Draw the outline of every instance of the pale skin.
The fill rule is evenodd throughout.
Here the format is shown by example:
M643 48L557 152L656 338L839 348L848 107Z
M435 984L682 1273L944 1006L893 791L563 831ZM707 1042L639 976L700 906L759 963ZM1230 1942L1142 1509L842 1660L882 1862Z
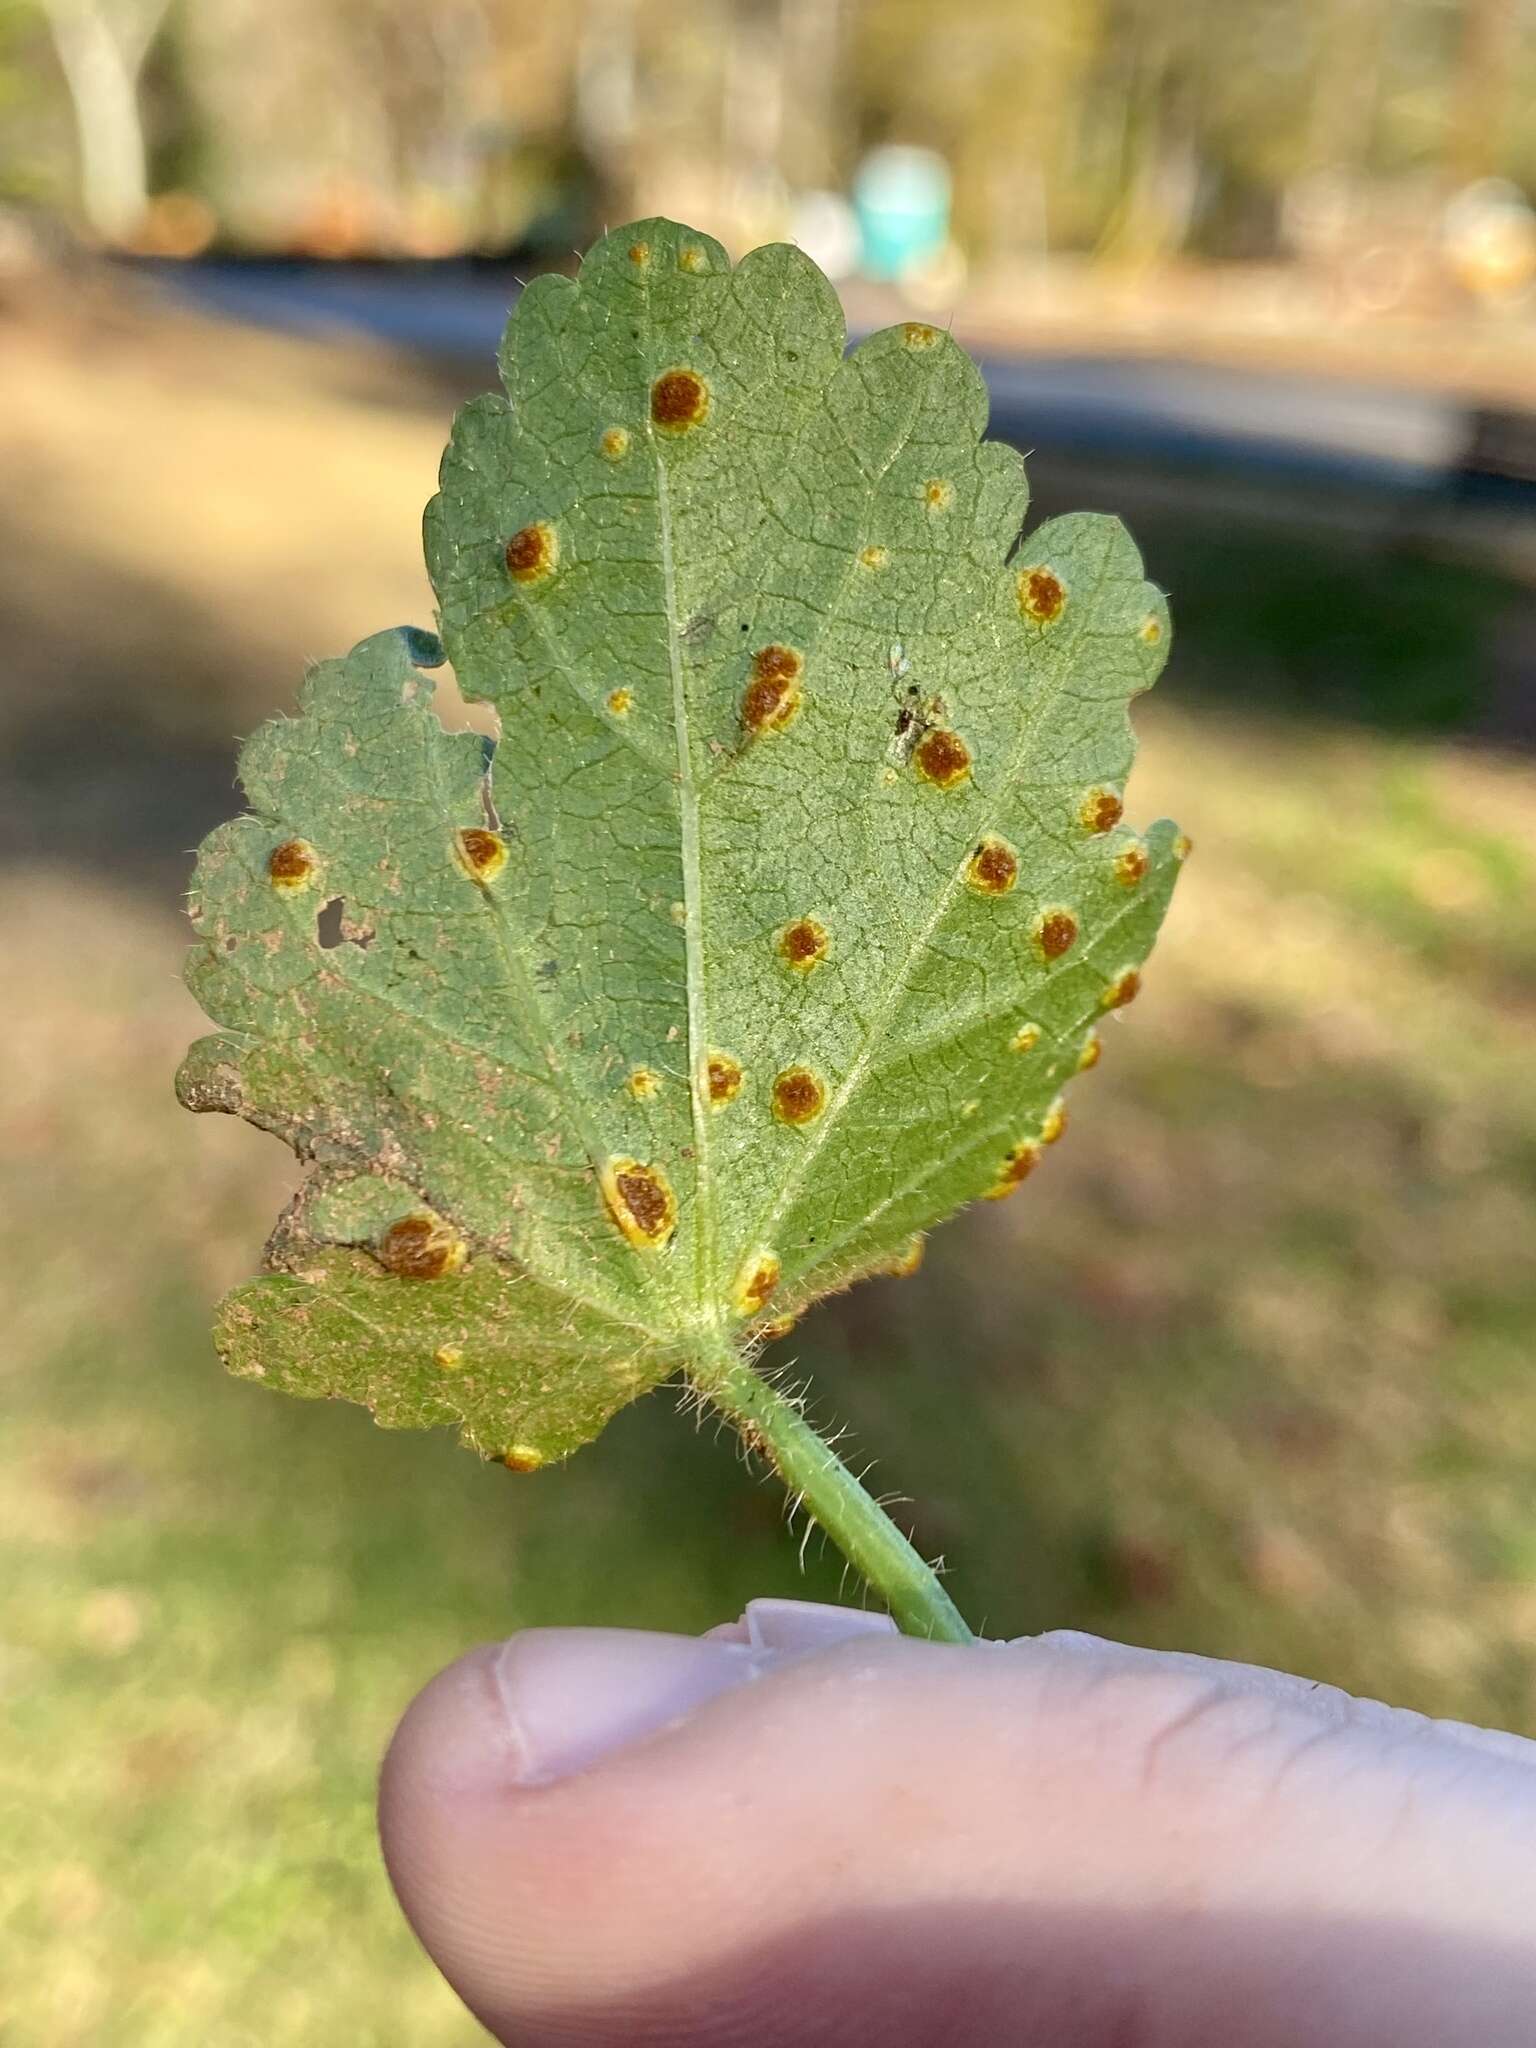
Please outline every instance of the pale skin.
M407 1712L384 1763L380 1827L400 1903L433 1959L496 2039L530 2048L624 2045L920 2048L1529 2048L1536 2039L1536 1743L1350 1699L1299 1677L1063 1635L967 1647L903 1639L870 1616L769 1600L704 1639L601 1630L537 1630L471 1653L432 1681Z

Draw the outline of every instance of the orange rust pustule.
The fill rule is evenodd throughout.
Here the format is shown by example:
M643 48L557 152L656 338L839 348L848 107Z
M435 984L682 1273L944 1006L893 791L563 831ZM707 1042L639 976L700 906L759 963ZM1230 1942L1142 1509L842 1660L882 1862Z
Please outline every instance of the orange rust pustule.
M1101 1007L1107 1010L1122 1007L1134 1000L1141 988L1141 977L1138 970L1128 969L1121 973L1104 992L1100 999Z
M461 830L456 836L456 846L460 863L472 879L482 883L490 881L505 866L508 855L506 843L500 835L485 828L474 827Z
M751 732L780 731L790 724L799 711L802 697L800 681L805 665L803 655L795 649L775 642L760 649L752 657L750 680L742 698L741 715L743 724Z
M985 1199L1001 1200L1012 1194L1033 1171L1040 1158L1040 1146L1032 1140L1025 1140L1012 1148L1005 1157L995 1181L985 1192Z
M654 1175L637 1170L616 1176L616 1186L630 1216L645 1235L653 1237L665 1222L667 1211L666 1195Z
M1123 813L1122 799L1115 791L1105 788L1095 788L1086 794L1079 808L1079 820L1085 830L1093 835L1106 833L1119 823Z
M1149 856L1146 848L1138 842L1124 848L1115 858L1114 869L1117 882L1128 888L1137 886L1146 876L1149 866Z
M652 421L665 432L676 434L684 433L701 424L709 409L709 391L704 381L693 369L675 368L664 372L652 384L650 406Z
M656 1166L626 1158L611 1160L601 1176L601 1190L611 1215L627 1240L638 1248L656 1250L667 1244L676 1226L676 1198L666 1177Z
M306 841L297 838L282 843L270 852L267 863L268 876L274 887L285 892L293 892L307 885L316 873L317 858L313 847Z
M951 789L963 782L970 775L971 759L969 749L956 733L940 728L934 728L926 733L914 751L913 758L915 767L922 778L942 789Z
M742 1269L731 1289L733 1303L739 1314L754 1317L762 1311L778 1285L781 1273L780 1259L770 1251L753 1255Z
M545 1454L534 1446L525 1444L514 1444L502 1455L501 1462L508 1469L517 1473L530 1473L541 1469L546 1462Z
M1015 851L1001 839L989 836L977 844L967 863L965 877L968 886L980 894L1001 896L1012 890L1018 878L1019 864Z
M794 971L809 973L826 957L831 942L827 930L815 918L803 917L786 926L779 935L778 948L781 956Z
M743 1084L743 1070L739 1062L731 1055L721 1052L712 1052L707 1059L705 1069L705 1091L711 1108L721 1108L733 1101L739 1093Z
M921 1232L914 1234L900 1253L895 1256L884 1270L888 1277L907 1277L915 1273L922 1265L925 1253L925 1238Z
M504 552L506 568L516 582L527 584L540 580L551 573L558 557L558 542L553 528L547 521L536 521L522 528L507 541Z
M1073 912L1063 908L1052 908L1042 913L1035 924L1035 940L1040 953L1048 960L1058 959L1071 949L1078 937L1078 922Z
M1066 601L1066 590L1060 578L1048 568L1038 566L1022 569L1017 578L1017 599L1021 615L1038 624L1047 625L1055 623L1064 612Z
M379 1263L394 1276L415 1280L430 1280L444 1277L456 1271L464 1264L467 1249L464 1243L440 1217L418 1212L399 1219L388 1227L376 1250Z
M826 1101L826 1089L820 1078L808 1068L798 1066L785 1069L777 1075L773 1084L773 1109L777 1120L793 1126L802 1126L814 1121L823 1113Z
M1090 1030L1083 1043L1078 1057L1077 1068L1079 1072L1087 1071L1097 1065L1102 1055L1102 1042L1097 1032Z

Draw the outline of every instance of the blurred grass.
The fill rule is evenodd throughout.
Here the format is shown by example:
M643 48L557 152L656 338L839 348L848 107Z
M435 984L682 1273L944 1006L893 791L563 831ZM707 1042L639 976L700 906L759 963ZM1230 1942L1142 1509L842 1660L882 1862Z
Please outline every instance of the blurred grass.
M388 1436L355 1412L285 1403L219 1375L205 1338L212 1297L249 1268L291 1181L282 1148L246 1129L179 1113L168 1080L197 1015L176 984L180 849L228 806L229 731L288 701L299 661L426 608L412 529L443 431L441 393L379 361L116 310L0 329L0 586L12 670L3 712L16 744L0 810L32 820L44 857L10 861L0 896L0 950L13 993L0 1086L7 1224L0 1769L0 2032L9 2047L275 2048L478 2039L398 1924L372 1842L371 1781L383 1740L411 1691L462 1647L530 1622L584 1619L698 1629L766 1590L835 1597L839 1575L812 1542L802 1582L773 1490L655 1397L566 1469L531 1481L479 1466L443 1440ZM1194 668L1241 667L1246 712L1189 705L1174 673L1147 714L1133 813L1177 813L1198 844L1147 987L1073 1097L1071 1138L1014 1203L973 1213L936 1237L923 1273L830 1303L782 1348L901 1487L922 1542L948 1554L961 1607L999 1633L1066 1624L1290 1667L1412 1705L1536 1730L1536 1065L1536 769L1486 751L1259 713L1253 685L1295 658L1259 562L1234 590L1234 556L1180 607ZM1399 659L1372 624L1412 582L1329 586L1337 646L1369 645L1379 692ZM1309 542L1277 549L1276 584L1300 590Z

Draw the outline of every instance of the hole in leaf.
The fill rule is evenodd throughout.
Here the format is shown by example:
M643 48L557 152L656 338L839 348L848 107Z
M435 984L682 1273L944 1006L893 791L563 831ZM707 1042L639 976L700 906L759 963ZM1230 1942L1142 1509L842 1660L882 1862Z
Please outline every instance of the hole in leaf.
M336 896L323 905L316 913L316 940L322 950L334 950L346 943L364 951L373 942L374 932L371 927L355 925L348 917L345 899Z

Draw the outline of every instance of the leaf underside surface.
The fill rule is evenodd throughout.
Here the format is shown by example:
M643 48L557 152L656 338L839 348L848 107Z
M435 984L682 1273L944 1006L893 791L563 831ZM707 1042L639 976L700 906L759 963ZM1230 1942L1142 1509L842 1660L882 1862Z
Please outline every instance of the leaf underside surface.
M790 246L760 248L735 267L709 238L656 219L609 234L572 278L544 276L522 293L501 351L505 389L459 414L424 528L442 635L389 631L310 671L295 716L264 725L240 756L249 813L212 834L197 858L189 984L219 1030L191 1048L178 1082L189 1107L236 1112L292 1144L309 1173L268 1247L268 1271L224 1303L217 1340L232 1369L297 1393L357 1399L387 1425L454 1423L477 1450L529 1466L567 1454L720 1328L744 1338L863 1274L902 1266L923 1231L968 1201L1017 1187L1061 1128L1064 1085L1097 1055L1097 1028L1134 993L1184 849L1169 823L1139 835L1120 820L1133 747L1127 702L1154 681L1169 647L1167 607L1114 518L1069 515L1020 536L1028 496L1020 457L983 437L987 405L980 373L947 335L915 322L875 334L847 355L838 300L814 264ZM425 672L446 651L464 695L495 706L499 741L441 729Z

